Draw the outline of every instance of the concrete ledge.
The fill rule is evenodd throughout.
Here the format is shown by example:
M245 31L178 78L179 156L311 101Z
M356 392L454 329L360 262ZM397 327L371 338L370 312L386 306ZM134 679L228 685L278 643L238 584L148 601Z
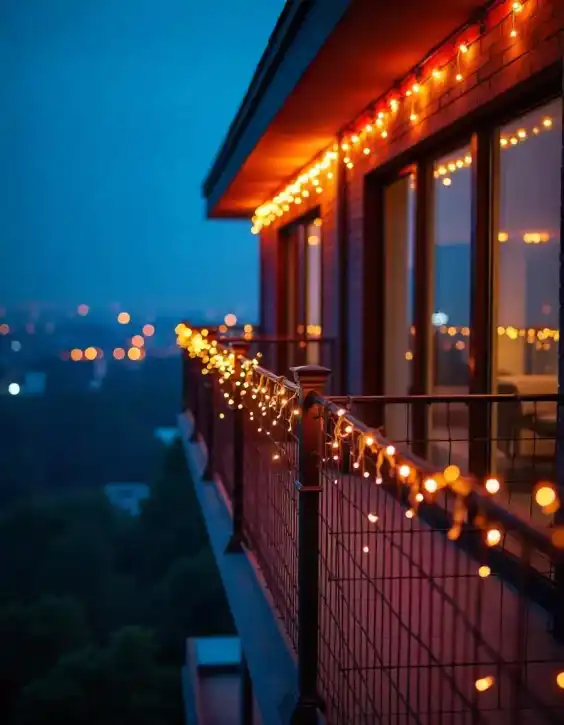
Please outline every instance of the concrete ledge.
M198 668L197 659L193 643L189 642L186 648L186 663L181 672L181 681L186 725L201 725L202 721L199 690Z
M211 545L247 661L263 725L288 725L297 696L297 665L293 654L276 618L276 612L266 593L251 559L246 553L232 554L225 553L232 529L232 520L226 504L213 482L203 480L202 475L205 465L205 453L201 444L190 442L192 430L192 416L188 413L179 416L179 426L188 466L210 538Z

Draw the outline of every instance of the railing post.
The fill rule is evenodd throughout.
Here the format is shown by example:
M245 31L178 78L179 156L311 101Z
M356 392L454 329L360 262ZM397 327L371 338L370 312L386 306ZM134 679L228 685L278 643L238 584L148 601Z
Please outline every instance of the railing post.
M317 691L318 667L319 606L319 500L322 489L320 477L321 444L320 425L312 400L313 394L322 392L331 371L320 366L310 365L291 369L300 388L300 408L302 412L298 429L299 451L299 479L296 483L299 492L298 507L298 676L299 696L291 718L292 725L315 725L318 720L318 711L323 707Z
M191 387L191 410L193 421L193 427L191 439L192 442L197 442L199 439L199 392L198 387L202 381L199 378L199 368L200 364L198 359L194 358L189 358L188 361L190 372L190 379L189 384Z
M190 360L188 352L186 348L181 348L181 413L185 413L190 406Z
M235 385L239 377L242 360L247 355L249 346L248 342L237 342L232 345L235 356L235 373L233 381L233 396L235 403L233 414L233 481L232 504L233 530L231 538L225 550L229 553L241 553L245 542L244 533L244 449L245 445L244 428L244 408L239 408L240 396Z
M214 381L209 374L203 382L203 386L205 398L204 403L208 409L208 414L204 417L207 423L207 429L203 434L206 446L207 458L205 468L202 476L204 480L210 481L213 479L214 465L214 453L215 419L216 411L215 413Z

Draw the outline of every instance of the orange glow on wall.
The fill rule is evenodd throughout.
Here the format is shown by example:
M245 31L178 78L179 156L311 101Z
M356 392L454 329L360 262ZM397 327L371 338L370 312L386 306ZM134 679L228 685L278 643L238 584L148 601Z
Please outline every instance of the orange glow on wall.
M73 361L78 361L82 360L83 354L82 350L76 348L71 350L70 356Z
M123 324L127 324L130 322L131 318L128 312L120 312L117 317L117 319L118 323Z
M146 337L150 337L154 335L155 331L155 327L151 324L145 324L142 329L143 335Z
M88 347L84 352L84 357L88 360L92 360L96 359L97 355L97 351L95 347Z
M145 343L144 338L140 335L134 335L132 338L131 342L133 346L139 348L143 347Z
M128 355L129 360L139 360L141 357L141 352L138 347L133 347L128 350L127 356Z

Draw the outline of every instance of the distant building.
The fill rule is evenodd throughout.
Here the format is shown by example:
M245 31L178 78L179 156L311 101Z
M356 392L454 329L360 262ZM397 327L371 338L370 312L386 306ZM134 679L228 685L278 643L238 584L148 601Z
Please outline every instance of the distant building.
M143 483L110 483L105 486L104 490L110 502L115 506L127 512L132 516L140 516L141 502L149 498L150 494L150 490L148 485Z

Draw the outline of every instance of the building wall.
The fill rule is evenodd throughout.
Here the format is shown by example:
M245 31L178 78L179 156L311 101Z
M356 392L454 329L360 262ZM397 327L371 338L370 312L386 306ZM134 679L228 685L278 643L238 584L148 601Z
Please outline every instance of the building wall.
M285 215L278 224L271 225L263 232L261 247L266 280L263 315L270 333L276 332L276 312L281 284L279 264L276 251L280 229L313 208L321 201L321 217L323 221L324 270L324 335L338 338L347 355L345 393L380 392L366 389L366 365L365 300L368 285L378 283L367 275L365 228L365 178L368 173L408 160L410 149L427 146L434 136L448 128L463 130L518 92L519 86L562 61L564 53L564 2L560 0L528 0L519 16L518 38L510 38L511 17L506 17L507 7L489 15L484 33L471 47L463 59L464 79L458 83L449 82L430 84L415 100L416 122L410 120L414 105L405 101L401 104L387 138L371 143L371 154L355 153L353 157L354 167L345 171L347 220L345 225L347 252L346 290L340 285L339 220L337 197L337 176L319 197L299 206L299 213ZM347 309L346 325L340 326L339 315L342 309ZM339 163L339 174L344 167Z

